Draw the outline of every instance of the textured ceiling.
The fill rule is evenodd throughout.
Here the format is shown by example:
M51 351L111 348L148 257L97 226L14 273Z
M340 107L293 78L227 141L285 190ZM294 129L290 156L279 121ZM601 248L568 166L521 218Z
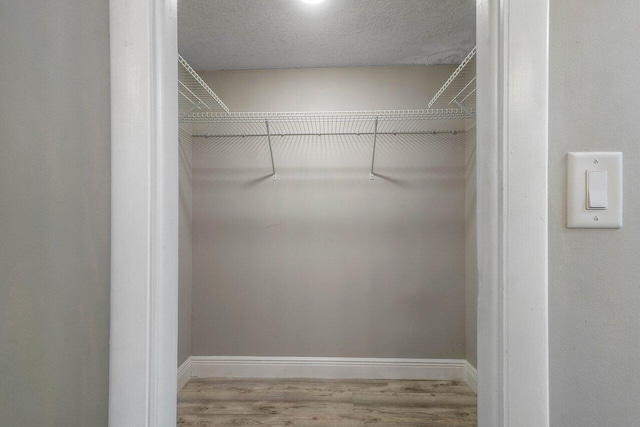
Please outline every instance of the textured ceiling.
M178 0L178 26L179 52L195 69L206 70L320 67L344 67L351 66L452 64L460 62L475 44L475 0L327 0L318 5L310 5L298 0Z

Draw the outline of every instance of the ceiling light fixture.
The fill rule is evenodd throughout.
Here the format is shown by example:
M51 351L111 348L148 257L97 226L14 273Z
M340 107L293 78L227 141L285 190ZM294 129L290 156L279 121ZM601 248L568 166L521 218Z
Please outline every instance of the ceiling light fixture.
M318 4L323 2L325 0L301 0L305 3L310 4Z

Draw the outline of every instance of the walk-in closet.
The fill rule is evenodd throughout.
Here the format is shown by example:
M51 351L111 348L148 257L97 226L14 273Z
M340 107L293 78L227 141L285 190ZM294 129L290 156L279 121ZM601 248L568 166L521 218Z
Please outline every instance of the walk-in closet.
M323 0L179 0L178 6L179 190L179 256L178 425L381 425L476 426L477 317L475 136L476 96L475 2L468 0L441 1Z

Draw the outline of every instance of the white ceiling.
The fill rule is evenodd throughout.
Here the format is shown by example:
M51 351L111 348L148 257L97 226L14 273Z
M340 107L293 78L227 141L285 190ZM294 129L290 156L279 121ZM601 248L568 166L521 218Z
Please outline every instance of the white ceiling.
M454 64L460 62L475 44L475 0L327 0L318 5L310 5L298 0L178 0L178 24L179 52L195 69L203 70L363 66L386 65L413 65Z

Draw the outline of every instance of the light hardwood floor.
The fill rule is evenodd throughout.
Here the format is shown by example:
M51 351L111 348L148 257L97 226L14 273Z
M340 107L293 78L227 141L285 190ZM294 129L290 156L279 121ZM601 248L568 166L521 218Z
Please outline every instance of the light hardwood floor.
M368 424L389 426L412 425L439 427L468 427L477 426L476 394L463 382L445 381L346 380L282 379L211 379L193 378L180 390L178 398L178 426L266 425L271 426L354 426Z

